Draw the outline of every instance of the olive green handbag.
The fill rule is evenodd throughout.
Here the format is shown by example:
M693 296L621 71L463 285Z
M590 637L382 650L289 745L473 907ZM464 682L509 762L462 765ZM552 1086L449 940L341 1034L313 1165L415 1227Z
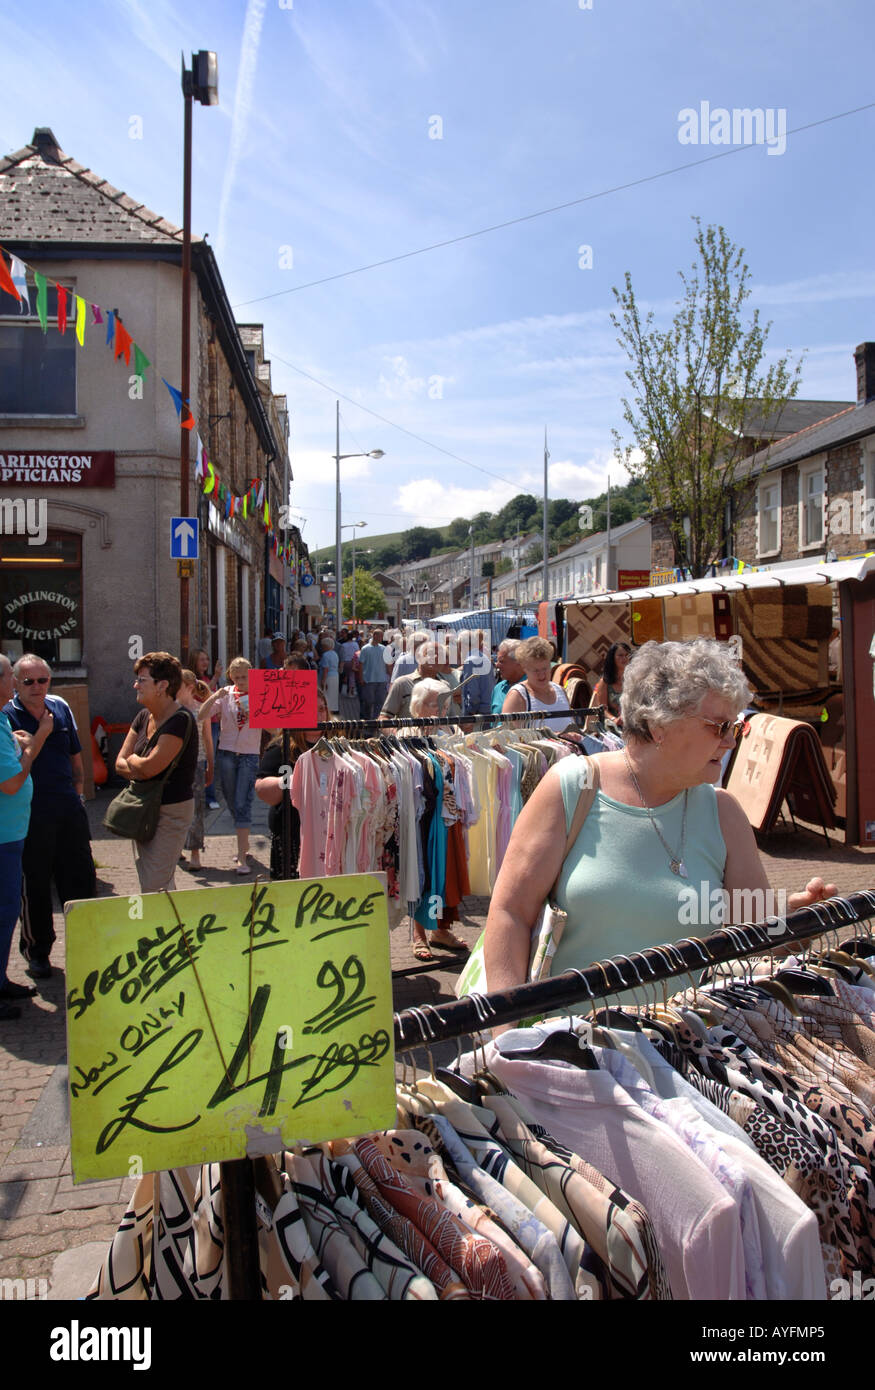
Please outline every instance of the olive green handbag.
M194 715L187 720L187 725L181 748L163 773L151 778L131 781L109 804L103 822L104 827L112 833L121 837L144 843L153 839L157 829L164 786L183 754L191 736ZM148 741L143 756L147 756L157 742L163 728L163 723Z

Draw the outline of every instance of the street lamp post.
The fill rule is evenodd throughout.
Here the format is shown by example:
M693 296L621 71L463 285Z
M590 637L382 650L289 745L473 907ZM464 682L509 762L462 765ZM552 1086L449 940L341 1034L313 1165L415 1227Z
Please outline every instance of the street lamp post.
M181 82L184 99L184 159L181 342L181 391L184 407L190 409L190 328L192 109L193 99L205 105L218 105L218 78L216 53L202 50L192 56L192 68L187 70L183 56ZM187 517L189 509L190 430L184 427L185 417L181 414L180 455L180 516ZM189 624L189 579L184 575L180 580L180 656L186 661L190 645Z
M342 576L340 463L342 459L357 457L369 457L377 459L384 457L384 451L378 449L364 453L340 454L340 420L338 399L336 403L336 450L335 454L336 470L335 560L337 592L337 608L336 617L338 629L342 624L341 580Z
M364 520L359 522L344 524L341 527L341 532L344 528L353 530L352 543L352 587L351 591L352 607L351 617L354 619L356 614L356 589L355 566L355 530L368 526ZM341 619L342 617L342 607L341 609Z

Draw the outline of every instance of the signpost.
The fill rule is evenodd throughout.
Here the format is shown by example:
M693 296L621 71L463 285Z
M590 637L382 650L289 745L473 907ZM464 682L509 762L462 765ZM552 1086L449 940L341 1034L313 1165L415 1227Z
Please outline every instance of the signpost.
M170 558L180 560L190 559L195 561L198 557L198 540L199 534L197 517L172 517L171 521L170 542Z
M376 873L316 880L264 883L75 902L67 909L67 1013L73 1172L75 1182L273 1153L300 1140L316 1141L390 1127L395 1113L392 998L385 879Z

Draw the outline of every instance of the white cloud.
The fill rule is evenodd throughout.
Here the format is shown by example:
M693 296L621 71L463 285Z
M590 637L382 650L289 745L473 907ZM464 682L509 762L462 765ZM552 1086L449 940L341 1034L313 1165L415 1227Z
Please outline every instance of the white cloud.
M398 492L397 501L400 510L410 517L408 525L434 526L436 517L470 517L481 511L497 512L521 489L498 483L482 488L467 488L457 485L448 485L435 478L420 478L401 487Z
M875 271L862 269L829 273L774 285L761 284L752 286L751 299L755 304L770 305L787 305L807 303L830 302L841 299L858 300L867 296L875 296Z

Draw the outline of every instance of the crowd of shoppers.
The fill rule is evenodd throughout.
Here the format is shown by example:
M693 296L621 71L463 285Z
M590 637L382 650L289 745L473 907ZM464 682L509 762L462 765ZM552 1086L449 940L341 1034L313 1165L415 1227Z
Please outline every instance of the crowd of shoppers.
M162 779L157 831L151 840L131 842L141 892L174 889L177 866L203 875L205 865L205 813L219 809L216 786L233 818L236 838L235 874L250 877L249 842L254 794L270 806L271 877L281 875L281 805L295 759L319 740L319 730L290 730L288 767L282 761L283 738L251 727L249 716L249 661L237 655L226 670L203 649L189 651L187 667L166 650L147 653L134 662L132 685L138 707L115 762L116 774L132 783ZM97 881L85 808L82 747L71 706L50 693L52 670L41 657L26 653L14 663L0 654L0 1020L18 1015L16 1001L35 991L7 980L6 970L17 920L21 921L19 948L32 979L49 978L54 940L52 893L63 902L97 896ZM407 635L381 627L293 632L289 641L268 624L256 645L259 667L315 672L320 722L335 717L392 720L486 714L525 708L559 718L558 728L568 723L568 700L550 677L554 649L544 639L504 640L493 657L482 632L462 661L452 661L448 647L423 630ZM609 651L603 679L594 694L612 707L619 702L628 648ZM291 806L291 874L297 875L298 812Z

